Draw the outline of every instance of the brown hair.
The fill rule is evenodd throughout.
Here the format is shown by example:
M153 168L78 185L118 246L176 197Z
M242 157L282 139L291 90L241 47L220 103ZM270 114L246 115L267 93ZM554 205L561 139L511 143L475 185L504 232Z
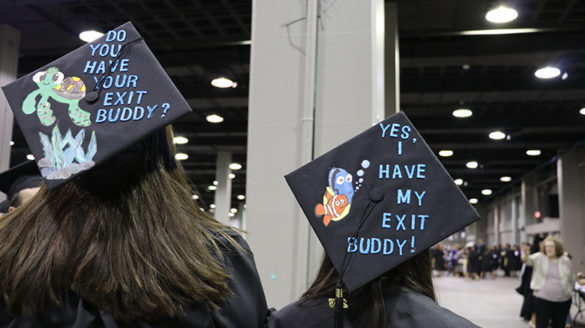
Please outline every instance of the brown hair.
M222 255L217 242L218 234L232 247L241 248L227 233L228 228L203 212L193 200L181 167L167 171L160 150L148 144L157 138L148 137L141 146L107 161L103 166L92 170L52 191L44 185L30 202L0 219L0 291L4 296L8 312L13 315L29 315L45 311L51 304L62 305L66 294L72 291L102 310L109 312L118 320L131 321L138 319L153 320L179 315L195 305L212 310L231 293L228 283L229 274L224 267Z
M560 257L564 255L564 249L562 243L556 238L552 236L548 236L550 237L545 238L543 242L543 244L548 241L552 241L554 243L555 251L555 255L556 257Z
M385 298L390 292L393 284L405 287L422 294L436 301L432 279L431 259L429 250L425 250L357 290L351 293L344 291L350 305L346 313L349 320L358 326L377 327L386 326L386 319ZM329 257L325 255L316 278L310 287L301 297L301 301L317 298L334 296L338 275Z

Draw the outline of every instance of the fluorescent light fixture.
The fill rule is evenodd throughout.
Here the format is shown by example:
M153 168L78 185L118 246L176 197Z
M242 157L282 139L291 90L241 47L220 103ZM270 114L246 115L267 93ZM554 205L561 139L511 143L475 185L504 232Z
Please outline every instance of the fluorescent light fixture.
M541 155L541 150L535 149L530 149L532 150L527 150L526 153L528 156L537 156Z
M9 145L10 143L10 146L13 146L15 144L14 141L10 141ZM582 110L582 111L585 110L585 108L583 109ZM584 112L585 114L585 111Z
M230 169L233 170L240 170L242 167L242 165L238 163L231 163L229 166Z
M585 107L581 108L579 112L581 115L585 115Z
M26 157L28 160L33 160L35 159L34 155L30 154L27 154Z
M510 176L502 176L500 179L501 182L510 182L512 180Z
M216 207L217 206L213 203L208 206L212 209L215 209Z
M235 208L231 208L230 211L232 213L236 213L239 211Z
M515 28L511 29L495 29L473 30L469 30L457 32L457 35L477 36L496 35L522 34L533 33L543 32L548 31L547 29L537 28Z
M233 179L237 176L235 174L231 173L227 176L231 179Z
M534 74L537 78L544 79L548 79L555 78L559 76L561 72L559 68L551 66L547 66L537 69Z
M455 153L451 150L443 150L439 151L439 156L444 157L449 157L453 155Z
M471 161L466 163L466 167L472 169L476 169L478 166L478 162L474 161Z
M469 202L472 204L476 204L478 203L478 199L476 198L473 198L469 199Z
M211 114L206 117L206 120L211 123L220 123L224 121L224 118L222 116L215 114Z
M173 138L173 143L176 144L184 144L188 143L188 139L185 137L181 136L177 136Z
M463 179L457 178L459 179L455 179L454 181L456 185L461 186L463 183Z
M178 160L184 160L188 159L189 156L187 154L183 153L178 153L176 154L175 155L175 159Z
M466 118L472 116L472 111L469 109L464 108L460 108L453 111L452 115L455 117L462 118Z
M237 85L238 84L229 79L225 77L218 77L220 78L216 78L211 81L211 85L218 88L231 88L229 87L235 88Z
M489 138L493 140L501 140L506 138L506 134L501 131L494 131L490 133L489 134Z
M492 194L492 190L490 189L484 189L481 191L482 195L484 195L488 196Z
M515 20L518 16L518 12L515 9L503 6L498 7L487 12L485 18L490 22L498 24L505 23Z
M105 34L94 30L88 30L80 33L79 36L80 39L85 42L92 42L96 40L104 35Z
M208 188L208 190L213 191L217 190L217 186L213 185L209 185Z
M246 198L245 195L241 194L239 195L237 195L237 199L240 200L244 200Z
M194 194L190 197L194 200L195 200L199 199L199 195L195 194Z

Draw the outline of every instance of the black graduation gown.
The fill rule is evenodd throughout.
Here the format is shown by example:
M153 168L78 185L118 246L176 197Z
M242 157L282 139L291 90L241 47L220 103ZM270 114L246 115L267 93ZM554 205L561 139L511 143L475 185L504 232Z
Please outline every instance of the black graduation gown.
M117 322L109 313L101 310L72 293L65 301L65 307L52 307L45 313L29 317L10 317L6 314L4 305L0 310L0 327L21 328L54 327L73 327L78 328L91 327L120 328L124 327L131 328L171 327L175 328L190 327L206 328L228 327L257 328L263 325L268 311L264 293L252 254L247 244L242 237L235 233L231 236L247 250L247 255L222 242L220 237L218 241L223 252L226 266L231 275L230 287L234 294L223 303L219 310L211 312L202 309L194 308L190 310L183 316L165 319L155 322L138 321L130 324Z
M478 327L466 319L440 306L430 298L404 287L394 285L390 294L385 301L387 317L387 327L408 327L459 328ZM310 300L304 303L298 302L293 303L278 311L274 312L268 317L267 328L333 328L334 311L329 308L327 297ZM346 319L344 323L344 328L355 328L362 327L362 325L354 326Z

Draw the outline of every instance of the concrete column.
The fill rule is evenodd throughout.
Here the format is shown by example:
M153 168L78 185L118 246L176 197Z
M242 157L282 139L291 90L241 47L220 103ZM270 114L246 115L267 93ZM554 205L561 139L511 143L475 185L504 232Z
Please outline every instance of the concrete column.
M494 233L495 243L496 245L500 245L501 243L500 228L500 205L497 201L494 205Z
M15 79L17 75L18 59L20 43L20 32L13 28L7 25L0 25L0 86L4 86ZM12 138L13 116L4 94L0 90L0 172L4 171L10 167L10 142ZM0 201L4 199L4 195L2 193Z
M512 225L511 230L512 236L512 240L511 244L513 245L515 244L519 244L518 231L518 216L515 210L517 205L516 204L516 198L513 198L510 203L511 209L510 214L511 212L511 223Z
M231 162L231 152L225 151L219 151L218 154L216 164L216 179L218 183L214 198L215 206L216 204L214 215L216 219L229 225L230 221L230 216L229 216L231 204L231 179L229 178L230 170L229 165Z
M389 116L400 111L400 83L399 74L400 70L399 61L399 45L398 22L398 4L395 2L389 2L385 4L385 33L384 37L385 57L384 67L385 75L385 116Z
M278 308L298 298L312 280L321 258L322 250L305 217L285 182L283 176L363 130L384 117L383 106L383 61L383 22L383 0L371 0L356 2L334 2L271 0L254 0L253 5L249 109L247 183L247 220L248 240L253 251L269 304Z
M574 272L585 272L585 239L584 235L585 229L585 149L570 152L562 156L557 163L557 173L559 196L560 226L561 237L565 250L573 256L573 268Z

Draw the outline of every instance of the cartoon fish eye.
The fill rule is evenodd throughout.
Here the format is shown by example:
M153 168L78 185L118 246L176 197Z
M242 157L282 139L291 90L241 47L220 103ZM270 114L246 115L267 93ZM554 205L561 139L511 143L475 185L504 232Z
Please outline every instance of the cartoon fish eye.
M52 79L54 83L59 84L63 81L64 77L64 74L60 72L58 72L54 74Z
M336 206L339 206L340 204L339 200L338 199L335 203Z
M340 184L344 183L344 179L345 180L343 176L339 176L336 181L336 184Z
M350 174L348 174L346 178L346 181L349 183L353 182L352 181L352 175Z
M45 79L46 75L46 73L44 72L37 72L32 78L34 82L39 82Z
M342 204L345 204L345 200L343 199L342 199L338 201Z

